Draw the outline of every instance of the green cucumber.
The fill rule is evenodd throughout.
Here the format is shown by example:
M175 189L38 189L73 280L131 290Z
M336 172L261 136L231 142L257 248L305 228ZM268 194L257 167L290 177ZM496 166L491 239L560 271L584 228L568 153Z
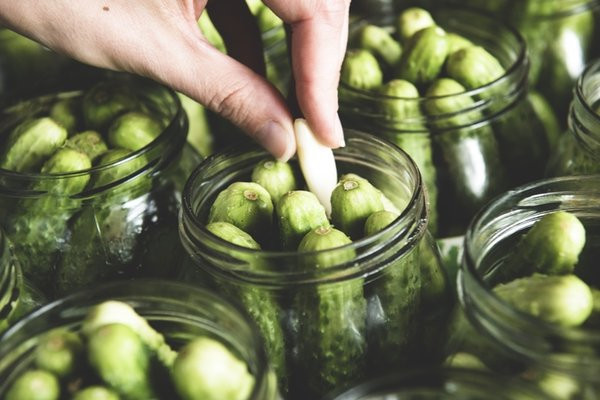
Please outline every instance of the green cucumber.
M82 113L86 129L102 131L109 126L112 121L120 115L126 112L135 110L139 108L139 99L133 94L133 90L129 84L117 80L100 82L95 85L86 91L83 96L81 102Z
M110 389L103 386L95 385L82 389L73 394L72 400L120 400L118 394Z
M441 28L437 26L432 26L419 31L411 37L403 53L397 69L396 77L407 80L417 85L427 84L437 78L441 71L448 54L448 42L446 36L446 32Z
M329 222L324 208L314 194L307 191L298 190L291 191L282 196L276 206L276 214L280 237L283 249L288 250L295 250L302 239L309 231L322 226L329 226Z
M51 372L57 377L64 378L71 376L81 367L83 359L83 343L81 338L77 333L63 329L56 329L49 332L42 337L38 343L34 351L35 367Z
M364 230L364 237L369 236L374 234L382 230L390 224L399 217L399 214L397 213L385 210L381 210L373 213L366 219L363 230Z
M141 112L132 111L123 114L114 120L110 125L108 129L108 142L114 148L124 148L132 151L136 151L144 147L152 142L159 136L163 129L162 123L151 116Z
M19 376L13 383L6 394L5 400L59 400L61 391L59 381L52 373L42 370L28 370Z
M380 66L374 55L368 51L363 49L351 49L346 52L341 71L340 81L345 84L353 88L361 90L370 90L379 87L383 82L383 74Z
M298 185L295 171L289 163L279 161L273 158L267 158L262 160L252 169L251 180L257 183L266 189L270 194L273 204L276 205L281 197L288 192L296 189Z
M85 154L93 161L108 151L108 147L100 133L92 130L88 130L76 134L69 138L65 143L65 147L71 148L79 151Z
M449 77L459 82L467 89L473 89L481 87L490 83L498 79L505 74L504 68L496 58L481 46L470 46L461 49L450 54L446 64L446 71Z
M79 123L78 112L78 100L74 98L67 98L65 99L61 99L55 102L50 109L49 116L56 122L64 127L70 135L75 132Z
M402 43L406 43L415 33L421 30L435 25L435 22L429 12L424 9L416 7L412 7L406 9L398 15L395 22L396 32Z
M374 54L383 64L390 68L395 66L400 60L402 53L402 47L392 36L386 29L375 25L367 24L361 28L357 34L356 43L357 47L367 50Z

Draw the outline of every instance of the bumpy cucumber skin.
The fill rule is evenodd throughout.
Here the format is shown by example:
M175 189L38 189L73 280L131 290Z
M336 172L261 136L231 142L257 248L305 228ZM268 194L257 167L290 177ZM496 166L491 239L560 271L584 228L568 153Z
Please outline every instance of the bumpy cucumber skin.
M24 122L19 125L12 131L4 145L4 149L0 155L0 168L18 172L30 172L34 171L42 165L48 157L52 155L60 146L62 146L67 138L67 130L49 117L43 117Z
M574 214L564 211L557 211L546 215L532 225L529 230L519 241L492 278L492 283L500 283L509 281L516 278L529 275L535 272L552 275L568 274L573 272L586 240L586 234L584 226Z
M255 379L248 370L246 363L236 357L221 343L207 337L200 337L190 342L181 349L172 367L171 374L176 390L183 400L246 400L254 387Z
M334 388L343 386L354 382L361 377L364 370L366 345L366 301L363 295L363 278L357 278L350 281L324 284L314 288L308 288L299 290L294 301L300 322L298 328L298 355L300 363L299 367L307 376L303 379L304 388L308 387L312 396L321 396ZM348 244L350 240L343 232L331 227L315 229L307 234L298 247L299 252L324 250ZM305 255L307 265L315 269L322 269L351 261L356 257L353 249L344 248L337 251L316 254L312 256Z
M87 335L87 353L88 361L104 382L126 399L137 400L146 400L154 397L154 392L149 380L150 374L150 353L136 333L126 325L116 323L101 326Z
M60 384L57 378L49 372L42 370L29 370L20 375L12 385L6 394L5 400L22 400L26 399L31 400L59 400L60 396Z
M81 390L77 391L73 396L72 400L120 400L118 394L111 390L105 387L95 385L97 386L91 386Z
M264 188L258 184L253 182L234 182L229 186L218 194L209 212L208 223L223 221L231 223L249 234L260 243L266 232L270 231L272 225L273 215L273 204L269 192Z
M389 225L400 216L397 213L385 210L381 210L373 213L366 219L364 226L364 236L369 236L374 234L382 230Z
M282 196L276 206L277 225L279 229L280 237L283 249L290 250L295 250L304 236L310 231L321 226L329 226L329 222L324 208L314 194L307 191L296 190L289 192Z
M237 286L221 285L222 289L242 304L258 326L264 339L269 357L280 382L280 390L285 393L288 388L285 358L285 343L283 331L280 323L281 309L269 291L241 284ZM207 230L224 240L242 247L259 250L260 246L251 236L234 225L226 222L213 222L206 225ZM262 268L258 260L250 256L246 257L243 253L231 250L230 255L248 263L249 268L256 269Z
M133 93L133 90L126 84L117 81L111 82L108 81L99 83L87 90L82 99L81 105L84 122L87 129L90 129L102 131L117 117L125 112L134 110L139 107L139 101Z
M396 27L396 31L402 42L405 43L417 32L421 30L435 25L435 22L429 12L424 9L416 7L412 7L405 10L397 17L395 25Z
M14 246L15 251L20 261L24 274L38 286L47 290L50 286L57 253L61 250L68 231L67 222L80 206L80 201L69 197L69 196L83 191L90 178L88 174L68 178L40 180L34 189L46 192L38 198L25 199L19 203L8 225L7 232ZM91 167L91 163L88 157L81 153L72 149L62 148L43 165L42 169L45 173L52 174L63 173L83 170Z
M385 96L379 100L379 108L382 114L386 117L388 125L393 128L404 131L421 131L425 129L422 119L422 114L418 103L419 94L418 89L409 81L402 79L392 79L379 88L378 92Z
M353 88L365 90L375 89L381 85L383 81L383 73L379 64L375 56L368 51L363 49L351 49L346 52L341 71L340 81Z
M465 88L470 89L478 88L494 81L504 75L505 71L503 67L497 59L485 49L480 46L471 46L460 49L449 55L446 65L446 71L448 76L462 84Z
M448 55L449 55L461 49L468 47L473 46L472 42L464 37L456 33L452 32L447 32L448 50Z
M416 33L409 41L399 63L397 74L398 78L405 79L417 85L426 84L432 81L440 74L448 53L448 44L445 31L441 28L437 26L431 26Z
M591 315L593 307L593 297L590 288L580 279L574 275L547 275L535 273L533 275L513 280L507 283L496 285L493 290L496 295L509 304L521 311L541 319L547 322L567 327L579 326Z
M273 204L276 205L281 197L288 192L297 189L297 181L295 171L289 163L279 161L273 158L267 158L259 162L253 169L251 176L251 180L257 183L263 187L269 192Z
M108 151L108 147L100 133L92 130L88 130L75 134L66 140L65 147L71 148L80 151L84 153L93 161L100 156L101 156Z
M108 142L114 148L122 148L134 151L138 150L149 144L161 134L163 127L160 122L149 115L141 112L132 111L124 114L115 119L111 124L108 130Z
M81 364L83 352L83 343L80 337L77 333L62 329L57 329L47 333L39 342L36 347L34 354L35 362L36 367L51 372L61 379L69 376L76 372Z
M340 178L340 180L334 189L331 196L332 209L331 218L333 224L345 233L355 240L362 237L364 224L369 215L373 213L384 209L381 197L381 192L373 186L365 179L355 174L346 174Z
M75 131L78 125L78 115L77 117L78 110L77 106L78 104L76 99L72 98L58 100L58 101L53 104L49 111L49 115L53 120L61 125L71 134Z
M468 94L460 95L466 91L461 84L451 78L439 78L430 85L426 92L425 110L432 118L431 129L438 134L433 134L433 155L438 167L438 187L441 198L452 199L439 205L441 225L445 227L444 235L452 235L461 233L477 210L493 197L503 190L508 188L508 181L502 161L498 143L491 127L486 124L475 127L471 124L484 120L483 115L478 111L467 111L474 106L475 102Z
M370 51L372 53L383 63L389 67L394 67L400 60L402 53L402 47L384 28L369 24L362 27L358 34L357 41L357 47Z

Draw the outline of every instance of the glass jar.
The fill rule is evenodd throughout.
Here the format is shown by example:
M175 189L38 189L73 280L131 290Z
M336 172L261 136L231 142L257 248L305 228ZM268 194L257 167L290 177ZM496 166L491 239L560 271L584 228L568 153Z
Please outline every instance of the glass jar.
M557 147L550 160L547 173L548 176L558 176L600 173L600 59L589 64L578 80L574 90L574 96L571 104L568 121L569 131L562 136Z
M267 351L278 373L281 391L287 399L317 398L333 388L352 384L359 378L376 376L381 372L412 365L434 363L441 360L447 318L453 303L446 275L441 267L436 247L427 229L428 214L420 174L410 158L391 143L357 131L346 130L346 147L334 151L339 174L353 172L367 179L399 207L404 199L410 199L399 217L381 232L343 246L317 252L289 252L270 250L254 250L234 245L210 233L205 226L208 212L217 194L233 182L248 180L253 167L268 155L262 149L239 147L215 155L203 162L189 179L184 190L180 223L180 235L189 258L184 280L216 288L241 301L256 320L267 342ZM314 257L339 258L330 268L314 269ZM341 258L347 251L355 255L354 259Z
M265 355L261 339L254 325L247 315L212 292L179 283L154 280L141 280L129 282L114 282L98 286L91 290L82 291L62 299L57 300L28 315L0 337L0 397L3 397L15 378L31 365L33 351L43 336L53 329L62 328L77 331L91 307L104 301L111 300L121 301L130 304L140 316L144 317L152 327L165 336L167 342L175 351L197 336L209 336L220 341L235 352L249 367L255 378L255 386L251 395L247 400L278 400L277 388Z
M431 212L431 230L438 239L449 268L458 267L460 259L458 253L464 232L472 216L493 197L514 186L542 177L555 132L547 129L547 122L535 109L527 87L528 59L524 41L520 35L506 25L476 12L458 7L454 9L441 9L432 13L437 24L449 32L457 33L484 47L501 62L506 72L503 76L484 86L458 94L439 97L406 98L386 96L374 91L357 90L342 83L339 88L340 114L344 125L387 138L401 147L414 159L420 170L427 189ZM455 102L459 104L473 104L455 112L428 114L423 111L431 101ZM401 117L386 111L396 107L403 110ZM376 24L389 27L392 21L378 20ZM352 33L368 21L364 20L352 28Z
M589 61L600 54L600 0L532 0L522 1L500 0L455 0L443 2L463 6L467 5L485 11L517 28L526 40L531 61L531 84L537 88L552 105L562 124L566 122L572 87L575 81ZM425 0L434 7L437 1Z
M345 392L327 398L331 400L447 400L454 399L487 400L495 399L500 400L539 400L548 397L533 385L523 380L499 376L488 371L467 368L449 367L414 370L386 376L372 381L363 383Z
M45 303L45 298L28 282L23 277L20 265L8 240L2 229L0 229L0 334L9 327L22 316Z
M12 243L25 275L50 298L105 280L141 277L167 277L175 275L178 257L183 253L178 237L177 218L180 196L185 180L194 167L200 162L200 157L186 142L187 120L176 95L171 91L152 83L125 77L110 82L129 85L152 115L163 121L166 128L153 142L123 158L107 164L76 172L60 174L23 173L0 169L0 223ZM79 91L40 97L19 103L4 110L0 116L0 142L4 140L13 127L26 119L48 115L49 108L57 98L80 102L84 93ZM87 175L94 185L86 185L82 191L69 195L53 188L68 187Z
M585 324L575 328L566 328L545 322L517 310L495 295L488 284L496 271L503 269L502 262L516 242L533 224L545 215L560 210L571 212L579 218L586 230L586 243L574 272L590 286L599 287L600 277L597 273L598 260L600 256L600 175L565 177L539 181L513 190L497 198L475 217L465 237L465 258L458 279L459 298L468 318L484 337L492 340L502 352L501 356L515 365L513 371L532 376L549 373L561 376L573 382L577 391L576 396L566 398L598 398L588 393L597 393L600 388L600 331Z

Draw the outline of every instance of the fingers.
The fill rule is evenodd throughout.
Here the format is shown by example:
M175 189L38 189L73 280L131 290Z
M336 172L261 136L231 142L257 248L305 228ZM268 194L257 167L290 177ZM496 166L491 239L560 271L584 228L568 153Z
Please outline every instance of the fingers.
M292 59L298 104L310 126L322 142L331 147L339 147L344 145L342 127L337 112L338 107L337 90L341 65L346 45L348 24L349 1L339 0L306 0L291 2L283 0L264 0L284 21L291 25L292 35Z

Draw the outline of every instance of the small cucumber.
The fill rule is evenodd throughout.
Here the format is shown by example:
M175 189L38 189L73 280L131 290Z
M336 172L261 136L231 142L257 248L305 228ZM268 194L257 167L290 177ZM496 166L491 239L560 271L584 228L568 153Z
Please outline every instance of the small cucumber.
M24 122L17 126L11 133L8 138L0 157L0 168L18 172L29 172L36 171L50 155L63 145L67 138L67 130L49 117L43 117Z
M302 239L309 231L322 226L329 226L329 222L326 215L325 209L313 193L306 191L297 190L291 191L282 196L275 208L282 247L286 250L295 250Z
M6 394L5 400L59 400L61 391L58 379L52 373L42 370L35 369L28 370L19 376L13 383Z
M481 46L469 46L461 49L450 54L446 63L446 71L448 76L459 82L467 89L473 89L481 87L496 80L505 74L504 68L496 58Z
M273 158L267 158L262 160L252 169L251 180L257 183L266 189L270 194L272 201L275 205L284 194L297 188L297 183L295 171L289 163L279 161Z
M357 34L357 45L358 47L369 51L377 57L382 63L388 67L393 67L399 62L402 52L402 47L391 35L388 31L381 27L369 24L363 26Z
M90 386L86 388L82 389L73 394L72 400L120 400L119 395L110 389L103 386L96 385L94 386Z
M449 55L461 49L469 47L475 45L471 41L460 35L456 33L452 32L447 32L448 50Z
M68 148L61 148L48 159L41 168L41 174L62 174L72 172L88 170L92 165L90 158L82 152ZM86 173L81 175L61 179L57 182L45 181L40 182L38 189L44 189L59 196L69 196L81 192L86 186L90 179L90 175Z
M417 85L427 84L437 78L441 71L448 54L448 42L446 36L446 32L441 28L437 26L431 26L416 33L409 41L399 63L397 74L398 78L405 79Z
M363 229L366 219L374 212L379 211L384 209L380 191L373 186L365 179L355 174L347 174L342 176L332 193L331 197L332 209L331 218L333 224L348 235L355 240L361 238L363 234Z
M249 234L260 243L262 238L271 230L273 217L273 204L269 192L259 184L252 182L234 182L218 194L209 212L208 223L223 221L231 223Z
M133 93L133 89L127 84L115 80L100 82L87 90L83 96L81 104L83 117L86 129L103 131L114 119L123 113L137 109L139 106L139 101Z
M84 153L93 161L108 151L108 147L100 133L92 130L89 130L78 133L66 140L65 147L74 149Z
M379 87L383 81L383 74L380 66L374 55L368 51L363 49L351 49L346 52L341 71L340 81L351 87L356 89L369 90Z
M392 79L379 88L379 93L383 95L379 101L379 108L386 119L386 126L402 131L422 131L426 129L423 123L423 118L418 101L419 95L418 89L409 81L401 79Z
M260 245L248 234L229 222L213 222L206 225L206 229L216 236L233 244L252 249L261 249Z
M77 99L73 98L68 98L59 100L53 104L49 111L49 115L53 120L61 125L71 134L76 131L78 124L78 107L79 103Z
M122 148L134 151L141 149L152 142L159 136L163 129L161 123L149 115L141 112L131 111L120 116L112 122L108 130L108 141L111 146L115 148Z
M399 214L389 211L384 210L380 210L373 213L366 219L364 226L364 236L369 236L374 234L382 230L389 225L399 217Z
M83 350L84 346L81 338L77 333L63 329L56 329L49 332L42 337L38 343L34 351L35 367L51 372L58 377L63 378L69 377L80 368L83 357Z
M547 322L567 327L577 326L581 324L591 315L593 307L593 297L590 288L579 278L571 274L554 276L535 273L533 275L517 279L494 287L493 292L503 300L517 309Z
M435 21L429 12L424 9L416 7L412 7L406 9L400 13L396 20L396 31L402 43L406 43L415 33L421 30L435 25Z

